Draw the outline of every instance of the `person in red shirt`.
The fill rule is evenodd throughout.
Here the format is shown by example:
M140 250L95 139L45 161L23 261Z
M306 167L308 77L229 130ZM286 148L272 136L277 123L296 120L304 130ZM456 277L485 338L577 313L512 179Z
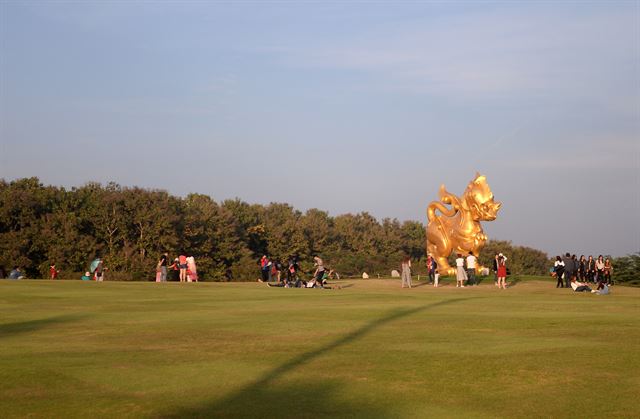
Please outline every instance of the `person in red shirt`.
M179 257L179 264L180 272L179 274L180 282L186 282L187 269L187 265L186 256L182 253Z
M272 263L271 263L266 255L263 255L260 260L261 274L261 278L259 278L260 283L261 282L270 282L271 272L271 267Z
M55 264L54 264L50 266L50 279L53 280L57 279L57 277L59 272L60 271L56 269Z

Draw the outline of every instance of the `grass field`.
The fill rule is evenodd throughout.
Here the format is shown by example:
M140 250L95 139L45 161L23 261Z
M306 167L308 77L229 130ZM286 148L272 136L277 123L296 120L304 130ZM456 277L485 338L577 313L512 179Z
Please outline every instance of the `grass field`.
M555 289L552 281L523 280L506 290L497 290L492 282L459 290L450 285L437 289L424 285L401 290L399 280L349 280L340 282L342 289L281 289L255 283L218 283L176 284L57 281L0 281L0 417L262 417L285 418L338 417L391 418L457 417L462 418L573 417L640 417L640 289L616 286L608 297Z

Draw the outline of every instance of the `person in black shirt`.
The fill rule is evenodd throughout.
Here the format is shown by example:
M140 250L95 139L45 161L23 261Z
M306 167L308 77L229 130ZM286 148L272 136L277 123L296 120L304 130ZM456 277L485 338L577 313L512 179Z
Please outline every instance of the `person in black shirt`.
M562 259L562 260L564 264L564 273L565 285L568 289L571 285L571 280L574 274L575 269L574 268L574 264L572 259L570 253L567 252L563 258Z
M166 252L162 255L161 256L159 262L158 260L158 265L160 269L161 274L160 279L161 282L166 282L167 280L167 263L168 255Z

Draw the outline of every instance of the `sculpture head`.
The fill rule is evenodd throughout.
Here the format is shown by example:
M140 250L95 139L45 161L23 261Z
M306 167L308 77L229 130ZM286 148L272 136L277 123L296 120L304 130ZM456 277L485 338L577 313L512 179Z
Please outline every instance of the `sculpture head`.
M470 182L465 191L464 196L465 201L472 214L474 220L481 221L491 221L496 219L498 210L501 206L501 202L494 202L494 198L489 186L486 182L486 177L477 173L475 179Z

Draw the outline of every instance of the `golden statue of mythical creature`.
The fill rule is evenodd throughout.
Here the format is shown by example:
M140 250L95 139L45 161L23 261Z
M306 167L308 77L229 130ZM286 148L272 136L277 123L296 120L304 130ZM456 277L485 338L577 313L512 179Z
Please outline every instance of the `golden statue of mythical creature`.
M470 252L477 257L487 240L479 221L494 221L501 204L500 202L494 202L493 196L485 177L477 173L475 179L470 182L461 198L449 193L445 188L444 184L439 188L440 201L433 201L428 205L427 212L428 223L426 228L427 238L427 250L436 260L441 275L454 274L456 269L450 266L447 259L452 252L461 253L466 257ZM476 270L479 271L484 268L478 264ZM436 215L436 211L440 211L443 215ZM451 205L450 209L445 204Z

